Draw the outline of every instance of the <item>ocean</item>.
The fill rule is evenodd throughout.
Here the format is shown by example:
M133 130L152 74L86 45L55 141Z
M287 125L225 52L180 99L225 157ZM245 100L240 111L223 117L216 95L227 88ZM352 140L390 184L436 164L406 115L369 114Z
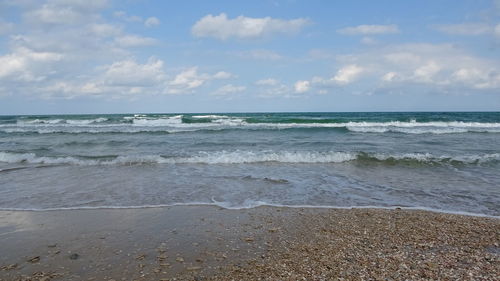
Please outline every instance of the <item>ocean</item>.
M493 216L500 216L500 112L407 112L403 113L274 113L158 114L0 116L0 210L36 210L145 207L198 204L217 205L226 208L250 208L262 205L305 207L404 207Z

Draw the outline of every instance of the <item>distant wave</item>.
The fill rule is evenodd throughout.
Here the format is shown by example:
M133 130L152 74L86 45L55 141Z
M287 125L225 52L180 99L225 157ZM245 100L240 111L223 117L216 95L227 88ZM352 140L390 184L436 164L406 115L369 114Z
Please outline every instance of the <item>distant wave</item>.
M50 119L18 120L16 124L0 124L0 132L9 133L36 133L40 134L61 133L73 134L84 133L96 134L101 133L136 133L161 132L172 133L189 131L210 130L241 129L265 130L280 129L308 129L312 128L319 129L343 129L356 133L391 133L418 134L438 134L475 133L500 133L500 123L451 121L447 122L441 121L419 122L414 120L408 121L368 122L364 121L358 122L325 122L325 120L307 119L309 123L265 122L258 123L250 122L243 117L233 117L222 115L196 115L187 117L183 115L156 117L150 117L142 115L128 116L116 119L103 118L87 119Z
M428 164L432 165L455 164L476 164L500 161L500 153L487 154L481 155L470 155L450 156L444 155L438 156L427 153L411 153L391 155L391 154L356 152L337 152L333 151L323 152L317 152L299 151L295 152L283 151L275 152L271 151L255 152L254 151L228 151L200 152L196 155L184 157L169 157L158 155L129 155L109 157L91 157L81 158L70 156L61 157L43 156L38 156L33 153L22 153L0 152L0 162L11 163L50 164L89 165L126 165L149 164L232 164L259 163L307 163L311 164L318 163L340 163L353 161L357 161L365 163L374 162L379 162L389 164Z
M63 124L76 125L86 125L108 121L110 119L101 117L100 118L90 119L44 119L22 120L17 120L17 125L20 126L27 126L46 125L44 126L51 125L59 125Z

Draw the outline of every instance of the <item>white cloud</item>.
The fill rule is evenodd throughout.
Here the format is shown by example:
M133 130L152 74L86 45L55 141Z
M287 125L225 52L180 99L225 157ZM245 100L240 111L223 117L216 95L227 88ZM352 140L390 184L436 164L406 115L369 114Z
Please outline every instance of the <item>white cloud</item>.
M298 81L294 84L294 88L296 93L304 93L308 91L309 91L310 87L310 83L309 81L301 80L303 81Z
M90 19L98 17L97 12L108 5L108 0L50 0L42 5L25 13L24 16L29 22L35 22L41 24L75 24L85 22Z
M162 82L167 78L163 70L163 61L155 58L151 58L144 64L140 64L132 59L115 62L105 68L102 78L103 84L117 86L150 86Z
M298 93L302 93L310 90L313 88L319 88L318 93L323 94L327 92L322 88L326 87L339 86L346 86L356 81L360 78L363 73L367 71L367 68L360 66L356 64L347 64L340 68L333 77L327 78L316 76L309 80L305 80L299 81L295 84L295 91Z
M348 27L337 30L337 32L341 34L352 35L364 35L387 34L391 34L400 33L399 29L397 25L391 24L393 25L361 25L352 27Z
M124 11L115 11L113 14L114 17L120 19L124 21L131 22L142 22L143 20L141 17L133 15L129 15Z
M462 23L458 24L446 24L436 25L434 28L439 31L444 33L456 35L482 35L491 33L493 29L490 25L483 23Z
M276 34L293 34L298 32L304 28L309 22L307 19L299 18L290 20L274 19L270 17L258 18L239 16L233 19L228 18L225 13L221 13L221 14L214 16L210 14L202 18L195 23L192 28L192 34L196 37L210 37L222 40L225 40L234 37L234 38L245 39L260 38Z
M214 92L213 91L212 95L221 96L225 96L237 93L242 92L246 90L246 87L244 86L235 86L231 84L227 84L219 88Z
M73 8L74 9L88 11L95 10L99 10L104 8L108 6L110 1L108 0L49 0L48 3L55 6L69 6Z
M111 24L99 23L92 23L88 25L88 29L92 34L97 36L100 37L108 37L117 36L121 34L122 32L121 28Z
M75 11L69 7L63 7L57 8L49 5L45 5L39 9L30 12L25 15L31 21L38 21L43 23L52 24L71 24L76 23L82 20L82 14Z
M275 79L271 78L266 78L268 79L262 79L255 82L256 85L263 86L275 86L279 84L279 81Z
M414 84L422 84L434 90L454 89L452 92L461 93L474 89L500 89L500 62L493 60L488 60L473 56L450 44L404 44L391 46L364 53L347 55L339 60L344 63L355 64L362 68L370 69L369 74L379 78L384 86L393 85L393 86L410 87ZM372 87L378 87L378 85L372 83ZM335 76L341 77L340 72Z
M168 88L166 92L170 94L192 93L195 89L200 87L210 80L228 79L234 77L234 75L228 72L220 71L212 75L205 73L198 73L198 67L192 67L183 71L175 76L175 78L168 83Z
M284 84L278 80L273 78L269 78L265 79L262 79L255 82L258 87L256 93L257 91L257 96L263 98L290 97L294 94L293 89L291 91L290 87Z
M143 18L139 16L133 15L129 15L127 12L123 11L115 11L113 14L114 17L121 20L128 22L135 23L142 23L148 28L160 25L160 23L161 23L159 19L155 17L148 17L147 19L143 20Z
M26 66L27 66L27 62L25 58L14 54L6 54L8 55L0 56L0 65L3 65L0 69L0 78L9 76L15 73L17 73L25 70Z
M295 98L299 97L304 96L305 93L309 91L312 85L310 81L304 80L300 80L291 85L285 84L276 79L272 78L257 80L254 84L258 86L256 92L258 97L265 98Z
M414 70L414 79L421 82L431 82L435 76L442 68L438 63L432 60L430 60L423 65Z
M126 35L119 37L115 38L115 42L121 47L134 47L149 46L153 45L157 43L157 40L153 38L148 37L144 37L136 35Z
M223 71L220 71L218 72L212 76L215 79L228 79L236 77L231 73Z
M395 89L400 88L410 92L413 87L422 87L431 91L447 93L473 93L473 90L490 91L500 89L500 61L480 58L472 55L450 44L403 44L383 47L360 53L337 56L336 61L342 66L332 78L314 77L309 80L308 88L309 92L314 89L321 93L326 88L334 86L353 87L359 92L359 88L366 88L366 92L372 93L382 89Z
M354 64L349 65L342 67L344 68L339 69L337 73L331 80L332 80L338 84L343 85L345 85L351 83L357 79L364 70L363 68Z
M160 25L160 20L158 18L154 17L150 17L148 18L144 21L144 25L147 27L152 27Z
M258 49L256 50L252 50L240 52L237 52L236 55L242 58L250 59L263 60L278 60L283 59L283 56L273 51L269 50L262 49Z
M97 68L95 73L81 79L67 80L58 80L52 81L44 86L40 87L43 98L64 98L69 99L81 96L92 96L113 98L134 97L141 94L158 94L163 92L166 86L167 76L163 69L163 61L151 57L146 63L142 64L132 59L118 61Z
M141 95L148 95L178 93L191 93L211 81L235 78L234 74L224 71L209 73L200 73L196 67L175 73L171 76L167 75L163 61L153 58L143 62L135 61L131 48L151 45L159 42L153 38L127 33L126 25L108 22L101 12L108 2L96 0L50 0L42 2L34 1L25 6L17 2L13 4L20 8L26 22L17 29L18 34L7 37L9 51L0 55L0 89L3 94L35 95L46 99L62 98L66 99L87 96L103 98L132 98ZM139 21L139 17L131 16L123 12L118 12L114 15L122 20L142 22L147 26L159 25L159 20L153 17ZM226 93L238 91L243 86L222 87L220 91ZM7 27L11 25L1 22L2 33Z
M180 73L175 76L174 80L169 82L169 86L172 86L168 89L168 93L175 94L187 92L190 90L197 88L204 84L207 79L206 77L202 75L200 76L197 72L198 67L192 67Z
M391 82L396 80L397 78L397 73L395 72L389 72L385 74L384 74L381 79L386 82Z
M64 56L61 54L50 52L39 52L23 47L19 47L14 50L14 52L0 57L0 79L19 80L28 82L39 81L45 79L45 76L51 72L52 63L60 61Z

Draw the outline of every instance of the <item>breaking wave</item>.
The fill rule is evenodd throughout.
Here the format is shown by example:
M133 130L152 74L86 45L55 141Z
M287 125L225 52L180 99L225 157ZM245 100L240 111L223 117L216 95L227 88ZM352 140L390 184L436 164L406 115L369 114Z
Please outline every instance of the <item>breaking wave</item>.
M0 162L11 163L48 164L91 165L126 165L149 164L239 164L262 163L306 163L310 164L319 163L340 163L353 161L357 161L361 163L383 163L392 165L399 164L409 164L413 163L435 165L452 164L450 165L473 164L477 164L500 161L500 153L496 153L480 155L472 155L450 156L444 155L438 156L427 153L410 153L394 155L378 153L354 152L337 152L333 151L323 152L317 152L299 151L295 152L283 151L276 152L270 151L259 152L243 151L228 151L200 152L196 155L184 157L171 157L159 155L137 155L94 157L81 158L70 156L61 157L45 156L38 156L33 153L22 153L0 152Z
M399 121L377 122L343 122L339 123L333 122L325 123L321 120L308 120L312 123L262 122L258 123L250 122L244 117L233 117L222 115L201 115L187 116L181 115L157 117L149 117L145 115L138 115L134 116L127 116L117 119L112 119L103 117L92 119L50 119L18 120L16 124L0 124L0 132L9 133L36 133L40 134L61 133L75 134L80 133L89 133L93 134L104 133L133 133L164 132L171 133L189 131L234 129L268 130L277 129L342 129L347 132L360 133L390 133L417 134L442 134L473 133L500 133L500 123L454 121L450 122L439 121L429 122L418 122L414 120L407 122Z

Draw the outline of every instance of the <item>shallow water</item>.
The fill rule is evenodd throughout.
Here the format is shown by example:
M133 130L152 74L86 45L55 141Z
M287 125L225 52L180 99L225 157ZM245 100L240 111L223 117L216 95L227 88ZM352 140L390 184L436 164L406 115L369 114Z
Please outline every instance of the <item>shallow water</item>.
M398 206L432 208L445 211L500 215L500 113L261 113L257 114L148 114L104 115L0 116L0 209L41 209L144 206L203 203L232 208L243 208L262 205L317 206L347 207L352 206Z

